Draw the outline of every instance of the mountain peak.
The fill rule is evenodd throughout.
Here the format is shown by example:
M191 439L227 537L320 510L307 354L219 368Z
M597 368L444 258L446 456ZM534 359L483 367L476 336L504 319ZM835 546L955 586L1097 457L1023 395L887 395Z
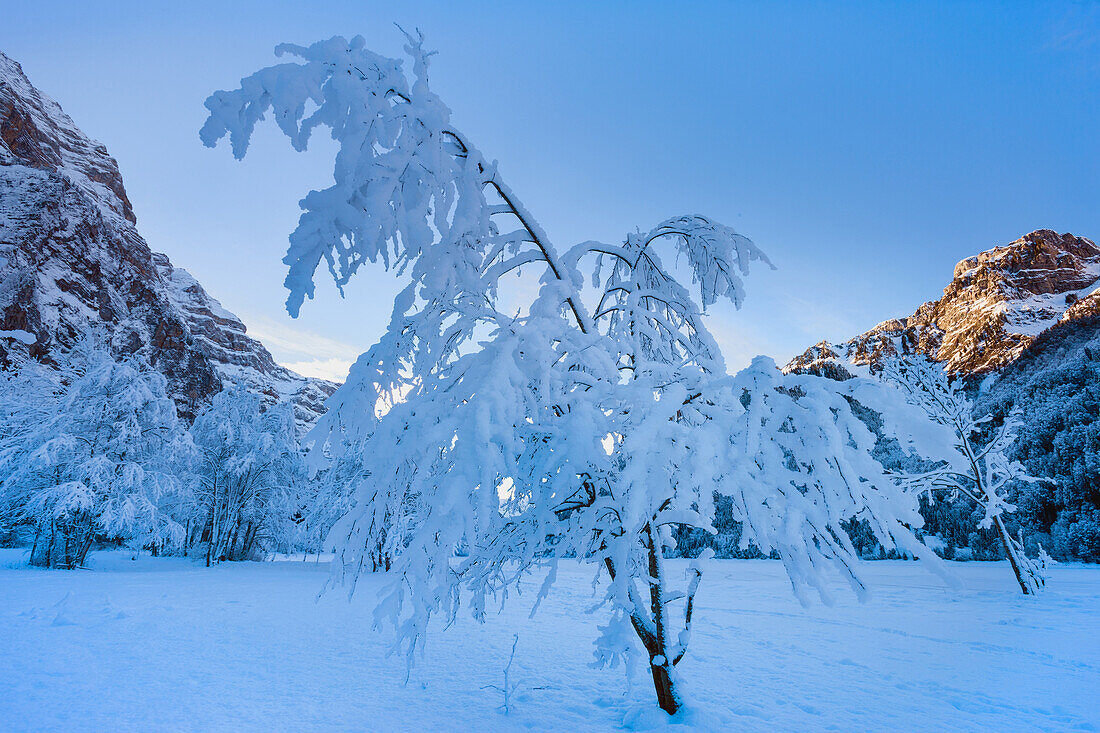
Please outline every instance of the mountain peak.
M888 320L842 344L815 345L786 365L788 371L822 371L828 361L831 373L843 368L843 364L866 365L898 353L923 353L942 363L949 372L982 373L997 370L1016 360L1040 334L1058 324L1094 313L1100 308L1100 248L1090 239L1041 228L1003 246L995 247L958 262L941 299L923 304L910 317Z

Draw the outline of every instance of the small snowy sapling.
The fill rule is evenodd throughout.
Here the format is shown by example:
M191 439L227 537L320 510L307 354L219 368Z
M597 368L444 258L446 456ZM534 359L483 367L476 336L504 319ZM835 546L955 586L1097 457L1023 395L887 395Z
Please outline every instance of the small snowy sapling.
M954 448L949 454L929 455L930 460L939 460L937 467L928 472L899 475L899 483L909 489L932 496L937 490L964 495L984 511L981 528L994 527L1023 594L1036 595L1046 585L1041 563L1026 556L1022 539L1013 538L1005 523L1003 514L1015 511L1016 507L1007 501L1006 491L1012 481L1040 481L1029 475L1019 462L1009 457L1021 423L1018 411L1009 412L988 438L982 438L982 427L991 421L991 416L975 417L973 404L959 386L937 363L919 355L892 358L883 362L881 374L885 380L897 386L911 404L920 407L932 422L946 427L954 433Z
M781 556L799 593L807 584L824 594L827 563L841 567L859 589L855 554L839 522L852 516L871 518L883 544L923 553L908 527L920 525L915 498L896 488L868 453L875 437L851 412L849 399L883 399L888 390L866 379L843 385L809 377L785 375L764 358L734 377L727 375L719 348L703 323L703 309L723 299L741 305L743 275L765 256L749 239L703 216L676 216L613 245L587 241L561 254L499 172L450 121L450 111L428 86L429 57L420 37L406 35L412 78L399 61L370 52L360 37L276 49L298 58L244 78L239 89L212 94L201 137L211 147L228 134L236 157L244 156L255 125L269 112L297 150L304 150L314 129L327 126L338 146L332 187L308 193L285 259L291 314L314 294L314 276L322 261L342 289L365 262L379 263L403 279L385 335L356 362L309 439L314 451L332 459L351 449L362 463L353 487L354 506L333 529L336 578L350 581L376 567L379 550L392 561L391 581L381 596L375 618L394 625L410 663L436 613L453 619L464 604L482 621L490 601L504 601L532 570L547 572L535 607L553 586L559 557L589 562L601 583L608 619L597 642L597 661L613 665L643 646L661 708L671 714L682 708L674 669L688 650L703 562L694 563L678 589L664 567L678 525L712 530L714 492L733 495L736 518L747 526L742 539ZM523 303L505 302L505 274L531 277ZM694 289L682 284L660 256L664 250L687 263ZM589 288L581 267L590 263Z

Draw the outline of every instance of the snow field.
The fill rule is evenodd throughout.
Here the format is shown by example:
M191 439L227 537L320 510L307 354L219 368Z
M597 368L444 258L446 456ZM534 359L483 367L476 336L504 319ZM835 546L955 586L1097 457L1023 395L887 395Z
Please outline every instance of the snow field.
M385 655L391 635L371 629L372 603L382 578L364 575L351 603L339 588L318 598L328 565L309 562L229 563L208 570L185 559L138 557L127 551L95 553L89 571L43 571L20 566L20 551L1 550L0 572L0 729L16 731L549 730L590 731L668 723L655 705L647 670L638 667L629 685L622 671L589 667L599 614L585 613L594 601L591 569L563 561L555 589L532 620L527 616L538 580L482 626L464 615L446 632L437 623L406 684L403 658ZM873 598L860 605L836 578L836 606L798 606L780 562L711 561L699 590L692 646L679 668L688 705L682 728L754 731L1063 731L1100 729L1100 567L1056 566L1047 592L1037 599L1021 597L1006 563L951 563L964 587L953 592L914 562L863 563ZM512 680L519 683L507 716L500 713L502 676L515 633L519 638ZM686 563L670 561L670 578L682 573Z

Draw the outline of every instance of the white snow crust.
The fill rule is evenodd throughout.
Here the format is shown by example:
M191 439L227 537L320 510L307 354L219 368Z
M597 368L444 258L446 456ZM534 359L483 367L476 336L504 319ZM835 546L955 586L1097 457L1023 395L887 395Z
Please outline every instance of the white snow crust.
M604 619L585 613L594 601L591 570L563 561L557 587L531 620L524 600L508 605L500 618L481 626L460 613L455 628L433 635L406 685L403 659L384 655L393 638L370 627L380 576L363 576L352 602L340 589L316 598L329 570L325 562L230 563L208 570L185 560L112 551L93 554L90 572L41 571L20 566L20 550L0 550L0 718L6 731L355 730L615 730L627 726L685 730L796 731L1068 731L1100 728L1100 567L1059 564L1040 599L1022 597L1005 563L949 563L964 585L952 592L916 562L888 561L863 564L873 597L864 605L840 591L834 607L798 605L781 563L770 561L713 561L698 594L696 639L679 668L689 706L673 727L653 703L647 669L637 669L629 687L621 671L591 669L591 625ZM520 634L513 674L519 685L508 716L499 713L500 693L482 686L500 683L515 633ZM669 572L683 572L687 561L669 561Z

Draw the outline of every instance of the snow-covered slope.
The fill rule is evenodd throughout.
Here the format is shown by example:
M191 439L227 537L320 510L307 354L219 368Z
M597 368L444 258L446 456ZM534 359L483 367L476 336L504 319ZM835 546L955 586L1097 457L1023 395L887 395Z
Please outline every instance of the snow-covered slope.
M166 256L152 252L135 227L136 221L116 164L104 146L86 137L54 101L39 92L29 81L18 64L0 52L0 330L33 333L35 343L25 344L14 338L0 338L0 359L9 362L31 357L50 364L59 351L87 333L107 339L118 353L137 353L165 375L181 412L190 416L226 383L243 382L272 398L293 398L299 423L303 429L317 419L334 384L302 377L276 364L262 344L248 336L244 324L209 295L186 271L174 267Z
M997 247L959 262L941 299L924 304L910 317L889 320L842 344L819 343L791 361L785 368L842 374L847 365L865 365L896 353L921 352L944 364L947 371L971 374L998 370L1018 359L1040 334L1056 326L1093 315L1100 311L1100 247L1088 239L1039 229L1007 245Z

